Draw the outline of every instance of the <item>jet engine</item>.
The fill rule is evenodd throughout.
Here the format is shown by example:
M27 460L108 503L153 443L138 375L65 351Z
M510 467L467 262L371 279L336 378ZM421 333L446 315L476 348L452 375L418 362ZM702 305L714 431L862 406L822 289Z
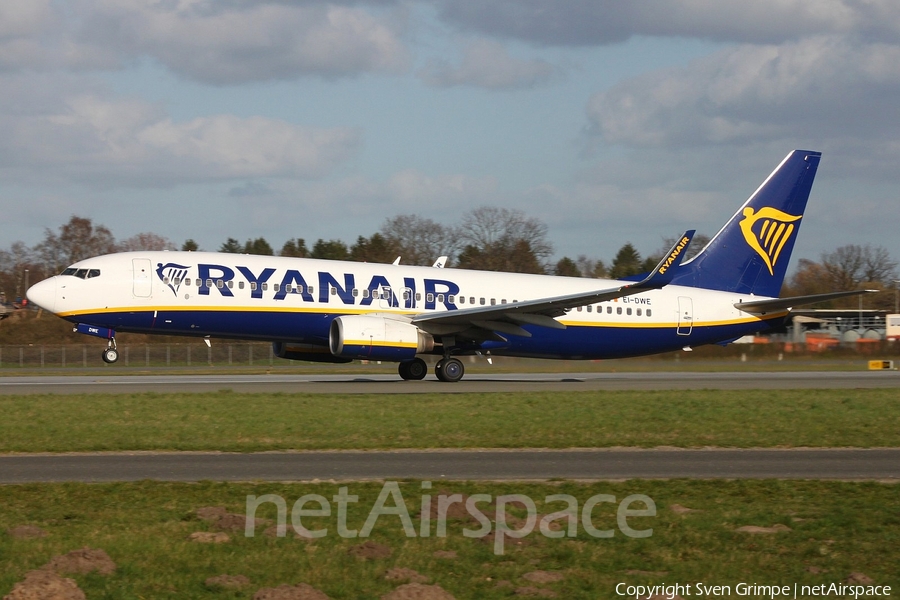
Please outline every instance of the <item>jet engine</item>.
M376 316L362 315L338 317L332 322L329 335L329 347L333 355L337 357L377 360L400 361L410 360L420 353L429 352L434 349L434 338L429 334L420 330L412 324Z

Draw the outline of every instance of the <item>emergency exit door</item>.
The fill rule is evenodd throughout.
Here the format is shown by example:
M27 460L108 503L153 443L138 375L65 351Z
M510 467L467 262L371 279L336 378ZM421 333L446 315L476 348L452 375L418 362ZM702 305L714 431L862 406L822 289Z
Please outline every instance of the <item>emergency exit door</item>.
M677 334L686 336L691 334L693 325L693 318L692 299L689 297L679 296L678 301L677 330Z

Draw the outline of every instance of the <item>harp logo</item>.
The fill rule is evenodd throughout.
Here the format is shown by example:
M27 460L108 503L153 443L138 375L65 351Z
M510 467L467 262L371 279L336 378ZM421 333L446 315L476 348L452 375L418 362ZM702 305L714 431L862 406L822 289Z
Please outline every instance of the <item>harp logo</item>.
M757 211L750 207L743 209L744 218L739 224L744 237L749 246L755 250L764 261L771 275L774 275L774 268L785 245L795 229L794 223L802 218L802 215L794 216L770 207L764 207Z
M163 264L159 262L156 271L159 278L165 284L173 291L173 294L177 295L182 282L187 275L189 267L173 263Z

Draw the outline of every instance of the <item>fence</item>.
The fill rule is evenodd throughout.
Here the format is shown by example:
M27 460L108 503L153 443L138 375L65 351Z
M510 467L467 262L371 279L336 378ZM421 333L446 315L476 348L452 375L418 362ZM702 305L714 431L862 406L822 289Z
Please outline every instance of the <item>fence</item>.
M210 348L203 342L176 344L118 344L119 358L117 365L141 367L230 366L288 366L297 363L275 357L270 343L240 343L214 342ZM16 345L0 346L0 369L26 368L95 368L105 366L100 355L106 346L102 344L80 344L76 345Z

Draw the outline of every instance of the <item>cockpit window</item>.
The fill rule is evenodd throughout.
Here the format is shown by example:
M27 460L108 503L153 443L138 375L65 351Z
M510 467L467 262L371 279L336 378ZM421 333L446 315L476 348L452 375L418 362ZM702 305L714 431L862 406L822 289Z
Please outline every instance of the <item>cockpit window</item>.
M68 267L60 274L63 276L72 276L84 279L98 277L100 276L101 272L99 269L77 269L72 267Z

